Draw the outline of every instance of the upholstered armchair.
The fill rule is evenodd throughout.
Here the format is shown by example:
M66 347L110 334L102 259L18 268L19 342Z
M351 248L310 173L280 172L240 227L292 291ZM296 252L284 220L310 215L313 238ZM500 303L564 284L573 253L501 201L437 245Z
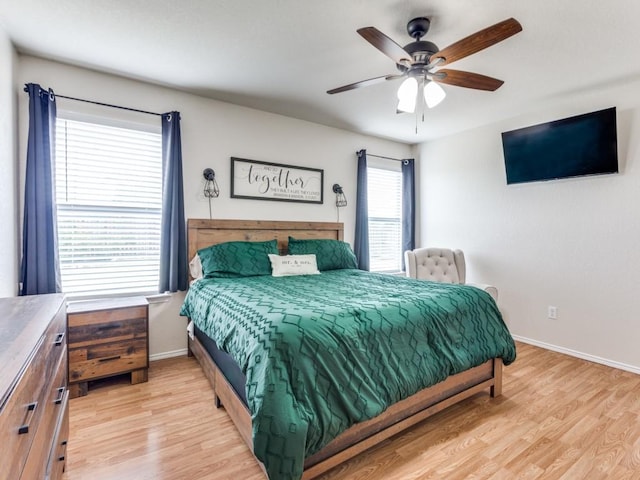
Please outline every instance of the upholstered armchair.
M457 249L456 250L437 248L417 248L419 249L405 251L405 260L406 276L411 278L458 284L466 284L466 267L464 255L462 251ZM467 284L487 291L497 303L498 298L498 291L495 286L484 284Z

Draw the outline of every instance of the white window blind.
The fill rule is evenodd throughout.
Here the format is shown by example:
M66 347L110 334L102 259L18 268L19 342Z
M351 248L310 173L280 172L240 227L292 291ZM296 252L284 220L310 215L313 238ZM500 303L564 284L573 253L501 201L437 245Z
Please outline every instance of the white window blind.
M80 121L58 117L56 125L56 152L55 163L58 235L62 290L71 296L85 296L141 293L158 293L158 283L162 185L161 134L153 132Z
M370 270L381 272L396 272L401 270L402 246L402 171L372 167L367 167L368 195L369 246L370 254Z

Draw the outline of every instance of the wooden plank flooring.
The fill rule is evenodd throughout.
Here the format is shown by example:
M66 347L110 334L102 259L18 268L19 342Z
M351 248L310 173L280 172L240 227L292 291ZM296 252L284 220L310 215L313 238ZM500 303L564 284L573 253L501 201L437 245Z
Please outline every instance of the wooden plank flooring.
M504 396L494 399L483 393L445 411L325 474L321 480L365 479L374 480L443 479L449 480L588 479L640 480L640 376L518 343L518 361L504 369ZM180 357L151 363L148 384L129 385L126 379L109 381L70 403L70 434L66 480L166 480L170 479L209 480L263 480L264 476L223 409L214 408L213 394L196 361L192 358Z

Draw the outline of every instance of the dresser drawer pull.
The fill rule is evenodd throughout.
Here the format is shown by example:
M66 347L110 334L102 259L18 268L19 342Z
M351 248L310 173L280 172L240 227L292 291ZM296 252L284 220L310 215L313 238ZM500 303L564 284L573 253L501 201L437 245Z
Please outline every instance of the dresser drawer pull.
M123 326L119 323L113 323L111 324L103 325L98 327L97 330L102 331L108 330L121 328Z
M57 346L62 346L65 334L64 332L63 332L58 334L57 335L54 341L54 345Z
M117 360L121 358L121 357L119 354L118 356L114 356L110 357L102 358L97 361L101 362L105 362Z
M58 461L63 461L65 460L65 456L60 456L59 458L58 456Z
M34 416L38 403L39 402L34 402L27 405L27 417L25 420L25 424L19 427L18 433L19 435L23 434L27 434L29 431L30 423Z
M58 393L58 395L54 402L56 405L61 404L63 399L66 388L67 387L61 387L57 389Z

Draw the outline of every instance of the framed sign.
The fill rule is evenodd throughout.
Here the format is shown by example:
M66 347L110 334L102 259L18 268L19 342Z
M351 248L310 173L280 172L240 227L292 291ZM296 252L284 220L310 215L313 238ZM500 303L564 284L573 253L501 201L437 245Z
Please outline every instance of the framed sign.
M323 204L323 170L304 167L300 167L231 157L231 198L238 198L298 202Z

